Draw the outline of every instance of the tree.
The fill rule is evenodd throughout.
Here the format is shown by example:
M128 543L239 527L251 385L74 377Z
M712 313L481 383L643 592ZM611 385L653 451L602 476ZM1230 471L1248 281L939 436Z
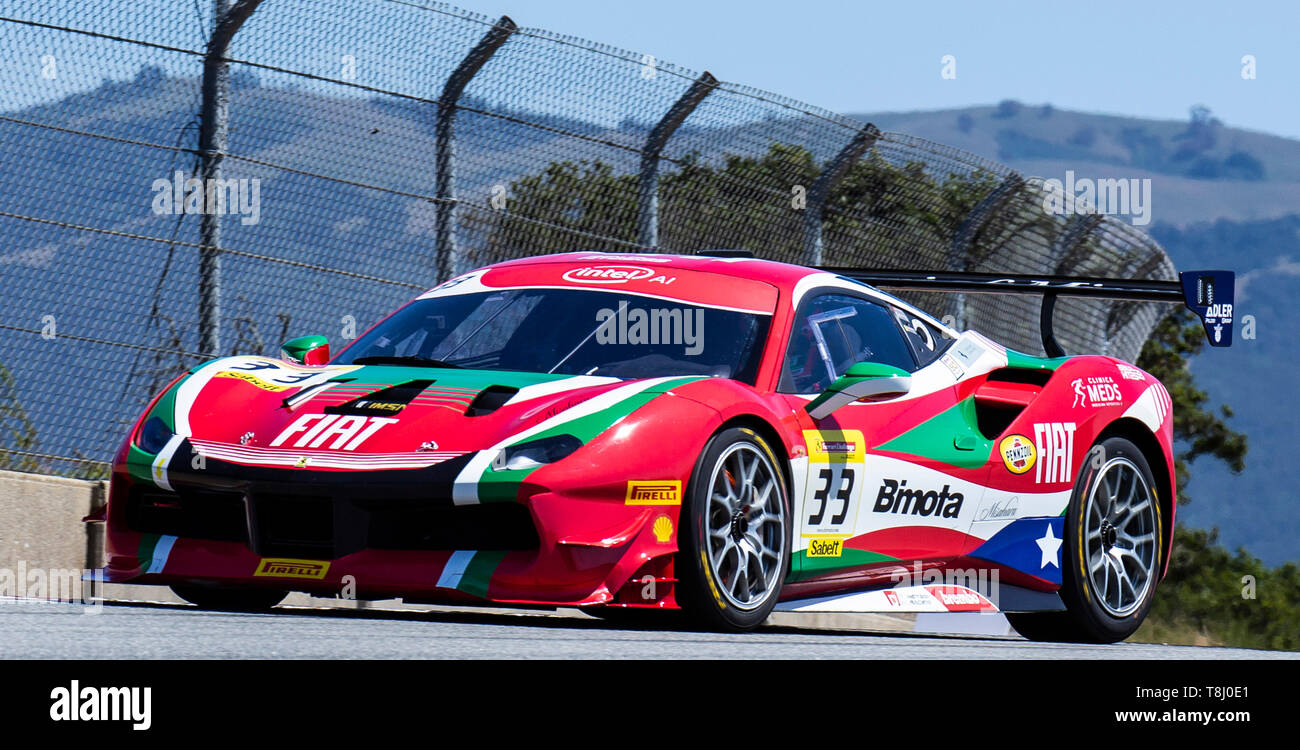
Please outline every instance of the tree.
M35 457L27 454L35 450L37 443L37 435L35 426L25 409L18 400L15 379L8 368L0 363L0 469L29 472L40 471L40 463Z
M1234 473L1242 472L1248 447L1248 437L1231 429L1224 420L1233 417L1230 406L1222 405L1217 415L1208 405L1209 394L1197 387L1188 365L1189 359L1199 353L1205 344L1204 330L1200 322L1187 310L1181 308L1160 322L1146 342L1136 364L1160 380L1168 390L1173 406L1175 440L1183 446L1175 451L1175 471L1180 504L1191 502L1185 491L1190 476L1189 465L1199 457L1208 456L1225 462Z
M1218 543L1218 531L1177 527L1167 576L1159 586L1147 623L1138 634L1138 639L1163 641L1196 638L1238 647L1300 649L1300 569L1291 563L1270 570L1241 547L1233 555ZM1225 462L1235 474L1243 470L1248 447L1247 437L1233 429L1224 421L1232 417L1232 410L1224 404L1217 413L1209 407L1209 395L1197 387L1187 361L1202 350L1205 340L1202 324L1189 312L1181 308L1159 323L1138 358L1138 365L1164 382L1173 403L1176 479L1180 505L1191 502L1186 492L1190 464L1203 455Z

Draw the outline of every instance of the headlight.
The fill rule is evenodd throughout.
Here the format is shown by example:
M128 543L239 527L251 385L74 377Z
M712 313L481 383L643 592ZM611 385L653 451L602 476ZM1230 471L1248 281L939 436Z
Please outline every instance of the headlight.
M520 470L529 469L561 460L576 451L583 444L577 438L570 435L559 435L528 442L509 447L503 450L493 462L493 470Z
M137 437L136 444L140 449L149 453L157 454L161 452L172 436L172 432L161 418L155 416L146 420Z

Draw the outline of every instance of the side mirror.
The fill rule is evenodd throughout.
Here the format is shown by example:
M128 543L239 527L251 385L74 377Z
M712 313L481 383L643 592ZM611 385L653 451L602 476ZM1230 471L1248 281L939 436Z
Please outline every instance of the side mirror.
M815 419L822 419L845 405L861 400L880 400L902 396L909 392L911 378L909 373L899 368L879 363L861 362L853 365L825 391L808 404L804 409Z
M330 351L327 337L322 335L314 335L295 338L285 342L281 348L281 358L292 364L305 365L324 365L330 360Z

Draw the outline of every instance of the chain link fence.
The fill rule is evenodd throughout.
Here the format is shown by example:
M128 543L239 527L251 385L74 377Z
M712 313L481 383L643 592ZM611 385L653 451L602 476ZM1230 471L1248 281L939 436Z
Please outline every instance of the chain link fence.
M273 352L289 336L324 332L337 342L351 338L405 300L452 274L505 258L559 251L689 252L702 247L742 247L784 262L881 268L1175 278L1172 264L1156 242L1124 223L1090 213L1044 211L1044 183L982 158L637 54L436 4L397 0L105 0L95 3L5 0L0 7L0 341L0 468L89 476L103 476L113 450L142 405L175 375L215 355ZM1059 339L1068 351L1094 351L1133 360L1162 312L1159 305L1063 299L1057 313ZM917 294L911 301L1023 351L1039 352L1036 298Z

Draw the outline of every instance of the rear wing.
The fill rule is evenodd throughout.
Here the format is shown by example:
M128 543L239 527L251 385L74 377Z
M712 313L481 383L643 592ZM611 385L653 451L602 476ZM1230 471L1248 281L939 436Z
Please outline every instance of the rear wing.
M919 272L862 269L843 267L822 267L821 270L886 289L915 290L967 293L1041 295L1040 332L1045 353L1051 357L1065 356L1053 333L1053 314L1057 297L1061 296L1175 303L1182 303L1199 317L1203 324L1210 344L1217 347L1230 346L1232 341L1233 311L1235 273L1227 270L1205 270L1181 272L1179 281L1123 279L960 272Z

